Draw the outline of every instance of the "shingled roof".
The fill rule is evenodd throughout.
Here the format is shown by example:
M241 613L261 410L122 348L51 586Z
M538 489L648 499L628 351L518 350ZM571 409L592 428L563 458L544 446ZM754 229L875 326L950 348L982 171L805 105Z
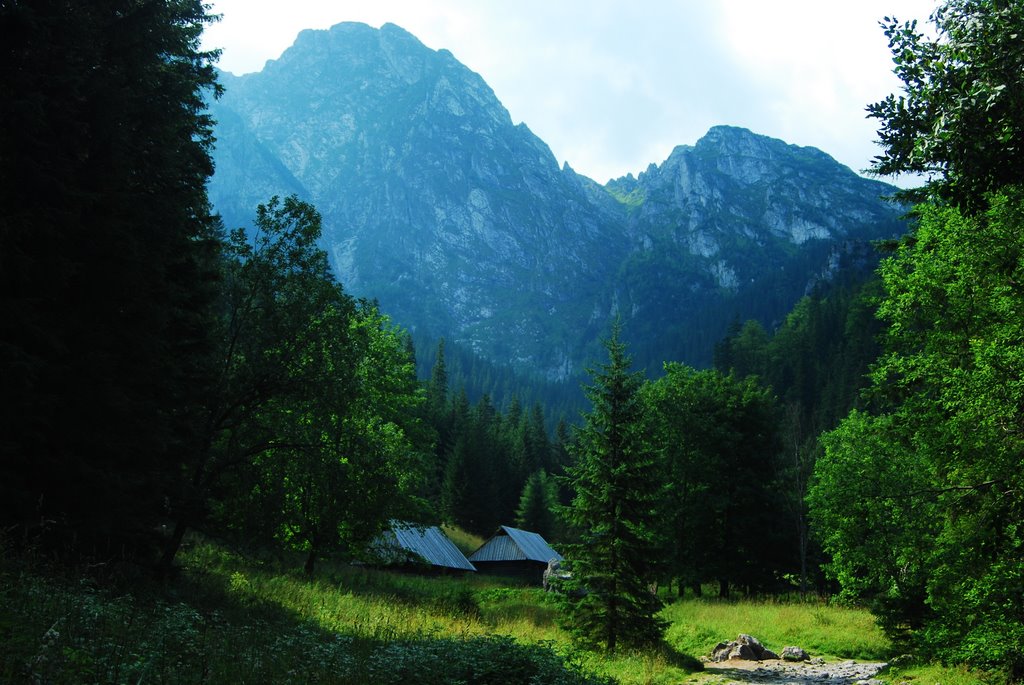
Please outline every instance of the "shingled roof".
M477 570L437 526L424 526L394 521L389 530L385 531L374 543L373 550L379 559L388 563L398 563L408 560L410 556L421 559L432 566L442 568L469 571Z
M529 561L541 562L545 564L552 559L562 560L562 556L552 548L540 534L506 526L501 526L498 532L468 558L472 562Z

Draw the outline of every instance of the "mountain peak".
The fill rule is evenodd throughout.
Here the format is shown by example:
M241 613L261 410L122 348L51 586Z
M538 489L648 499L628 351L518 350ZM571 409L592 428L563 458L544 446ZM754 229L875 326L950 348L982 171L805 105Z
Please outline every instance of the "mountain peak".
M890 236L897 232L896 211L877 200L880 187L849 172L826 156L736 127L716 126L693 146L680 146L660 165L602 186L558 164L547 145L524 124L515 125L486 82L444 50L432 50L399 26L343 23L326 30L303 32L293 46L261 72L230 80L224 96L211 105L217 124L210 198L229 226L246 225L256 206L274 195L296 193L317 206L323 217L323 243L344 286L356 295L376 299L395 320L422 338L443 337L488 359L556 379L565 379L601 353L600 339L617 311L624 316L631 338L644 340L638 363L653 369L669 358L702 365L734 316L761 318L764 324L785 313L805 290L809 275L822 273L832 241Z

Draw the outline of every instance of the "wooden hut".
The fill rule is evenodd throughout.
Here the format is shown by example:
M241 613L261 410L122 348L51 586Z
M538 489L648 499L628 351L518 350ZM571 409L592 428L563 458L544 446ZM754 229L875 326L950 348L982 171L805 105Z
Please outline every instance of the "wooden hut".
M446 573L457 572L474 572L478 570L437 526L422 526L403 522L393 521L388 529L377 538L371 546L370 555L374 562L384 566L420 571Z
M470 562L482 573L492 574L525 579L532 583L541 584L544 571L551 559L563 560L562 556L552 548L540 534L502 525L499 530L469 557Z

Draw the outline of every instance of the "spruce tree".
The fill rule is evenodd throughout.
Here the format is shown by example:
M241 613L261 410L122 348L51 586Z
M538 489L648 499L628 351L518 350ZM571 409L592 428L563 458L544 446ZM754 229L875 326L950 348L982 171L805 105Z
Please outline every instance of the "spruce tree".
M571 594L567 602L567 626L578 641L614 652L620 645L632 647L653 644L661 638L666 623L656 616L663 604L650 589L654 561L659 548L656 530L657 506L663 492L653 452L646 446L641 429L642 408L638 393L643 383L640 373L629 372L630 362L619 336L620 327L617 323L605 344L610 360L591 373L594 381L585 391L592 405L572 447L576 463L567 469L567 480L574 492L572 503L565 511L568 522L580 531L580 543L568 547L566 555L575 581L582 591Z
M211 18L200 0L96 1L86 3L0 2L0 258L0 394L13 405L0 422L0 528L12 527L53 548L107 557L133 557L150 550L164 514L165 499L185 457L195 449L196 424L213 358L209 335L218 234L205 193L211 169L212 122L205 110L205 99L216 89L213 53L201 52L198 39Z
M554 511L557 504L557 488L555 482L544 470L540 469L529 476L524 485L516 513L516 527L538 533L546 538L551 539L555 531Z

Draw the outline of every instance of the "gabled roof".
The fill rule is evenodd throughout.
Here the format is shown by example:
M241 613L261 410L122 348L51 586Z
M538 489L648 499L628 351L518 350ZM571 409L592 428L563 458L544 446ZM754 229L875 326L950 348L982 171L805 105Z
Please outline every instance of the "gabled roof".
M374 551L382 561L400 562L411 553L434 566L470 571L477 570L437 526L419 526L402 522L392 521L390 529L384 532L373 544Z
M476 562L499 561L534 561L546 563L552 559L564 559L559 553L552 549L540 534L502 525L498 532L493 536L469 557L470 561Z

